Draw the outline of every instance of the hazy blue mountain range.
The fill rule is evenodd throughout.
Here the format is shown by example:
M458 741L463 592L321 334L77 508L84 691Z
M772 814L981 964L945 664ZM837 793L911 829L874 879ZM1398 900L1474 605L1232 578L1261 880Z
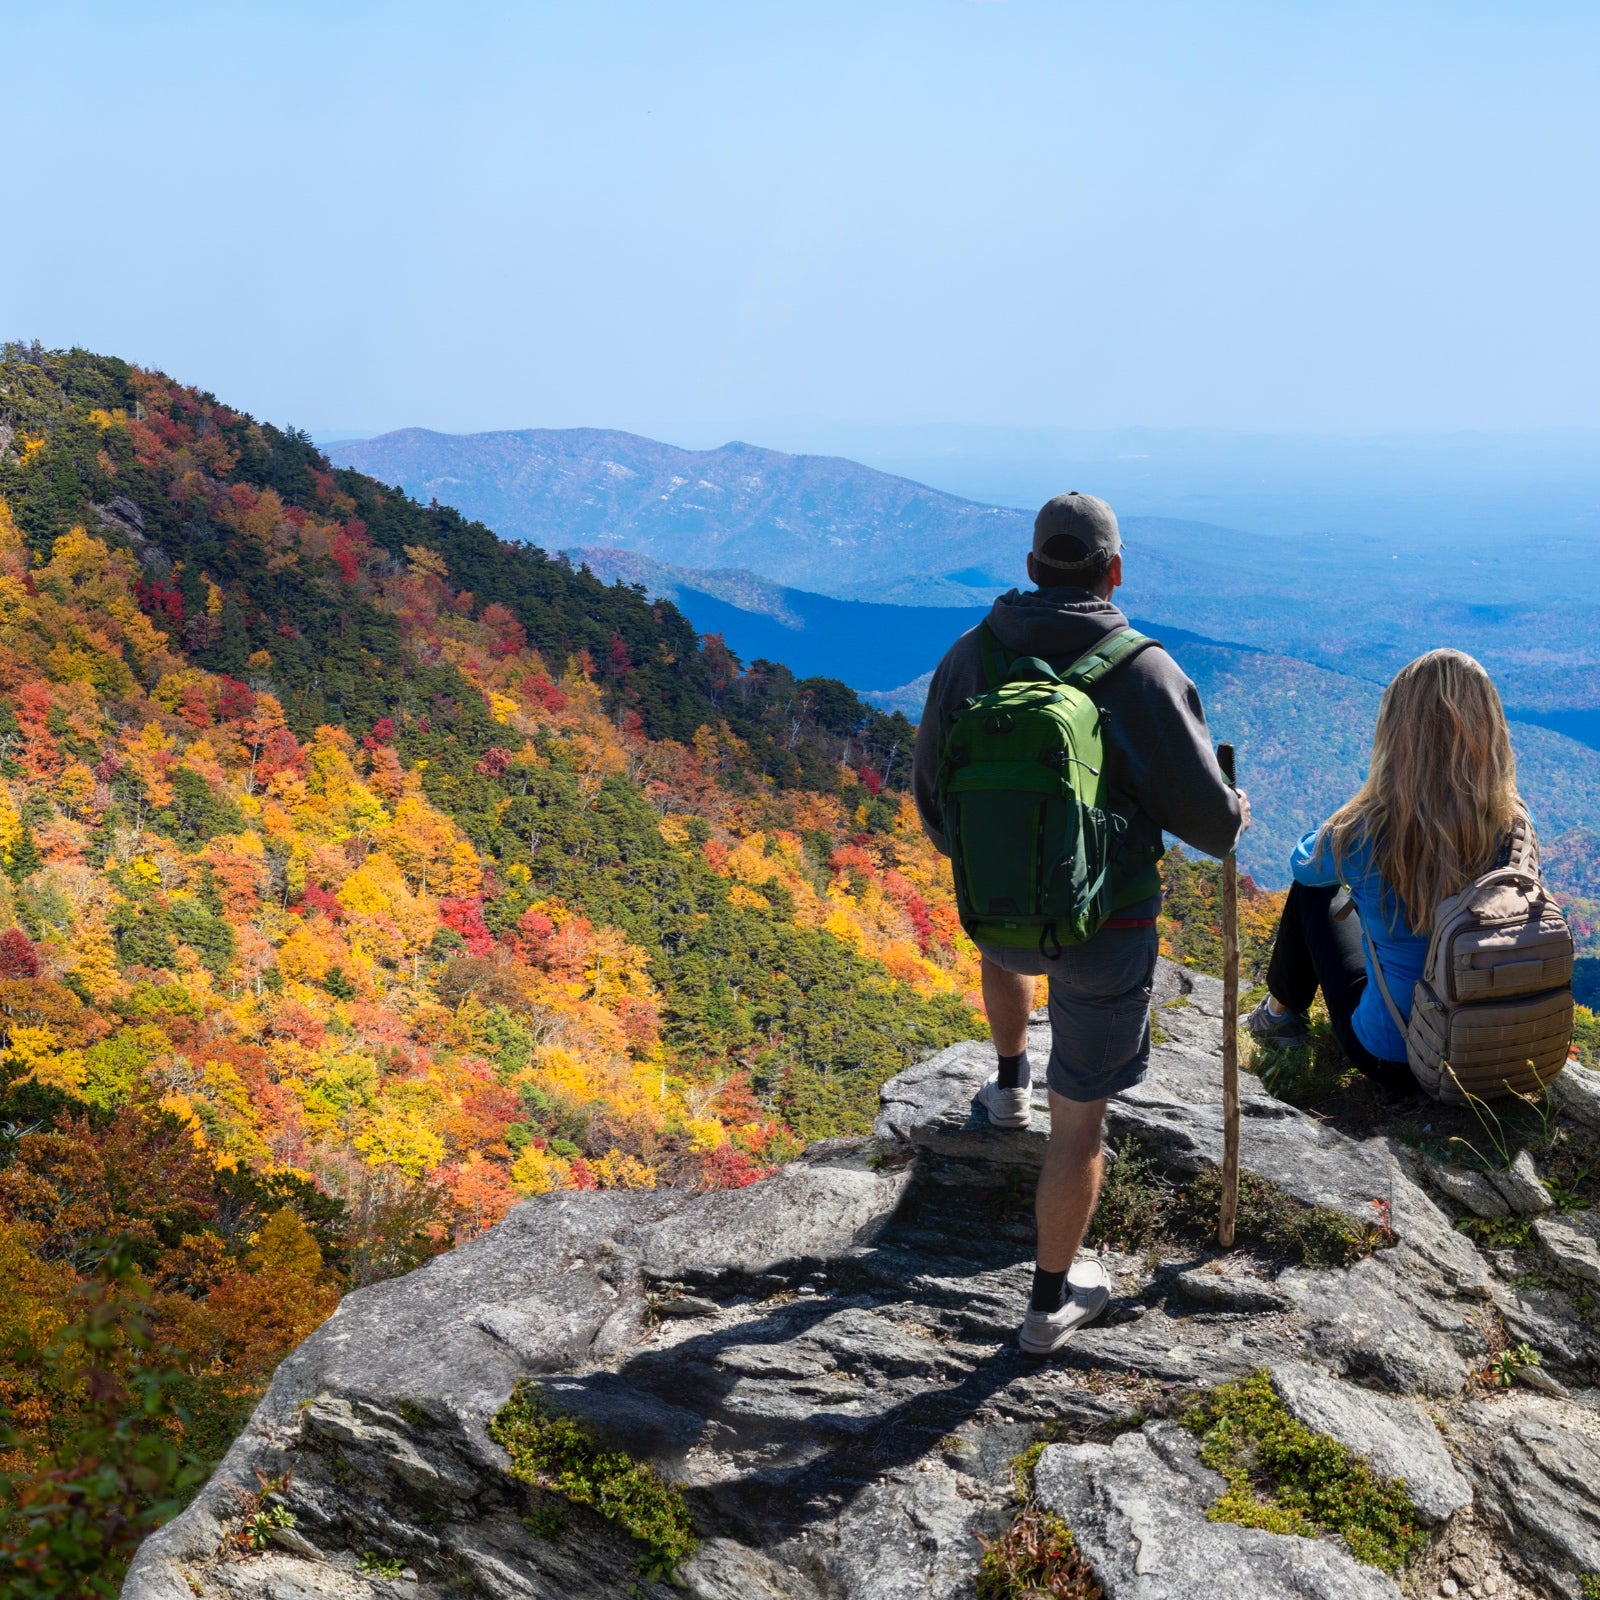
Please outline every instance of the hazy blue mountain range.
M1022 579L1031 518L1026 510L972 502L838 457L794 455L738 444L697 452L604 430L539 430L455 436L413 429L328 447L333 458L482 518L503 534L553 547L612 546L685 568L737 568L816 595L921 606L981 604ZM1494 672L1510 707L1577 737L1600 744L1600 607L1595 576L1600 524L1562 455L1561 508L1527 516L1527 500L1470 477L1461 450L1452 455L1478 499L1459 536L1423 517L1405 537L1375 508L1371 529L1345 504L1339 530L1279 536L1181 518L1123 515L1129 591L1140 613L1207 637L1239 641L1381 682L1422 649L1449 643L1474 652Z
M1132 427L1100 430L934 424L812 423L792 419L767 422L754 434L776 448L802 453L844 456L981 503L1034 507L1064 486L1091 487L1118 506L1137 507L1141 513L1291 537L1339 532L1397 537L1409 546L1492 544L1509 533L1538 544L1575 535L1600 535L1600 429L1564 429L1377 435L1255 434L1223 429Z
M330 458L401 486L416 497L451 504L503 534L549 547L608 544L693 568L739 566L784 582L802 582L836 595L909 575L935 580L989 558L996 549L1027 547L1032 517L1013 509L976 504L840 458L796 456L735 442L707 452L686 450L625 433L600 430L531 430L456 436L409 428L366 441L330 445ZM959 603L973 599L958 579L935 587Z

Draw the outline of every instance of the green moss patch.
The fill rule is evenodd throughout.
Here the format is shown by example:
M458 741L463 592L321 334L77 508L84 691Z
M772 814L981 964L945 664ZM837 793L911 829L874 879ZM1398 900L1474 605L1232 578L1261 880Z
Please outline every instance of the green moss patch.
M1281 1534L1339 1534L1356 1559L1389 1572L1400 1570L1425 1548L1429 1539L1403 1486L1381 1481L1364 1461L1332 1438L1314 1432L1289 1415L1264 1371L1241 1381L1215 1389L1181 1419L1201 1440L1200 1460L1223 1476L1229 1487L1208 1512L1211 1518Z
M653 1466L635 1460L625 1452L606 1449L580 1420L552 1409L533 1385L521 1384L493 1421L488 1432L511 1456L513 1477L531 1486L593 1510L621 1527L641 1544L640 1573L650 1581L670 1578L679 1564L694 1552L698 1542L681 1491L664 1480Z

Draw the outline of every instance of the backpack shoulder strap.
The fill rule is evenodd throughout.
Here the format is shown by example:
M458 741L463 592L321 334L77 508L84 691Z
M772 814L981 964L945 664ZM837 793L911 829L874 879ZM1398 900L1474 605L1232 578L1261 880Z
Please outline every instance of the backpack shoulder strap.
M1514 867L1540 877L1540 855L1537 838L1530 815L1520 801L1515 810L1498 865Z
M1376 949L1365 922L1358 914L1363 941L1381 994L1392 1020L1403 1041L1407 1039L1407 1025L1394 999L1381 965Z
M1000 641L985 619L977 628L981 660L987 689L995 689L1005 681L1016 658Z
M1060 675L1062 680L1083 691L1100 682L1113 671L1148 648L1159 647L1159 641L1144 635L1131 627L1126 628L1108 636Z

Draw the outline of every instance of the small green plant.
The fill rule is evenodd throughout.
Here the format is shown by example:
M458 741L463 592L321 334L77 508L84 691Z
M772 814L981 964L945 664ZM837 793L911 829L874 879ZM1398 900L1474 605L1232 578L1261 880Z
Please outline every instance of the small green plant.
M1215 1390L1182 1417L1183 1424L1201 1439L1201 1460L1222 1475L1229 1487L1208 1512L1212 1519L1284 1534L1339 1534L1356 1559L1389 1572L1397 1571L1423 1551L1428 1541L1404 1487L1379 1480L1368 1465L1337 1441L1306 1428L1286 1411L1265 1371Z
M989 1199L997 1220L1004 1223L1019 1217L1031 1214L1033 1203L1033 1188L1027 1175L1015 1168L1008 1168L1003 1174L998 1188L990 1192Z
M415 1403L407 1400L402 1400L396 1405L396 1410L405 1422L412 1428L421 1431L432 1427L432 1420L424 1409Z
M1592 1573L1587 1573L1579 1576L1580 1593L1583 1600L1600 1600L1600 1574Z
M1102 1592L1066 1524L1058 1517L1039 1508L1033 1500L1032 1474L1054 1430L1047 1424L1041 1436L1009 1462L1014 1491L1022 1507L1008 1529L998 1540L979 1539L984 1549L976 1580L977 1600L1036 1600L1040 1597L1054 1597L1058 1600L1101 1600Z
M399 1578L405 1569L405 1561L399 1557L385 1557L367 1550L359 1559L357 1563L358 1570L365 1574L391 1580Z
M243 1531L243 1541L253 1550L265 1550L270 1543L275 1530L294 1528L295 1516L284 1506L280 1504L262 1508L247 1519Z
M1222 1180L1216 1168L1205 1168L1177 1188L1130 1139L1111 1151L1098 1208L1088 1236L1091 1243L1105 1243L1128 1252L1156 1252L1160 1239L1170 1235L1207 1239L1214 1237ZM1237 1227L1240 1242L1310 1267L1345 1266L1394 1242L1383 1206L1375 1207L1372 1222L1364 1224L1330 1208L1307 1206L1291 1199L1271 1183L1249 1172L1241 1173Z
M1486 1170L1506 1170L1512 1165L1518 1140L1515 1132L1508 1130L1502 1117L1490 1104L1461 1085L1448 1063L1442 1063L1443 1071L1448 1072L1482 1130L1485 1139L1493 1153L1493 1159L1486 1157L1470 1140L1454 1135L1449 1142L1471 1152ZM1511 1097L1533 1114L1538 1126L1537 1140L1541 1146L1548 1146L1551 1141L1553 1107L1545 1090L1536 1095L1510 1089Z
M590 1508L622 1527L641 1544L640 1571L648 1581L669 1580L680 1562L692 1554L698 1543L681 1490L665 1481L651 1464L638 1462L624 1452L607 1450L577 1418L553 1410L534 1386L523 1383L495 1417L489 1433L511 1456L512 1474L522 1482Z
M1320 997L1311 1011L1305 1045L1293 1050L1270 1050L1251 1039L1245 1066L1256 1074L1267 1091L1287 1103L1303 1107L1323 1099L1346 1086L1355 1074L1330 1025Z
M1160 1234L1168 1220L1169 1194L1150 1160L1130 1137L1112 1149L1106 1166L1099 1202L1090 1230L1091 1242L1108 1243L1130 1253L1149 1246Z
M1511 1388L1516 1380L1517 1373L1523 1369L1542 1365L1542 1356L1531 1345L1524 1341L1513 1347L1502 1350L1492 1358L1482 1374L1482 1379L1489 1387Z
M348 1487L355 1477L355 1470L342 1455L334 1455L327 1461L326 1470L331 1480L341 1488Z
M1047 1433L1010 1460L1009 1466L1015 1494L1019 1500L1027 1501L1032 1495L1032 1474L1043 1452L1050 1441Z
M1600 1020L1589 1006L1580 1005L1575 1007L1573 1035L1573 1045L1577 1063L1585 1068L1592 1069L1600 1062Z
M1056 1597L1060 1600L1100 1600L1103 1592L1078 1548L1072 1532L1060 1518L1029 1504L997 1541L986 1541L977 1576L976 1593L979 1600L1033 1600L1037 1597Z
M1521 1248L1527 1245L1531 1232L1531 1225L1526 1219L1514 1217L1490 1217L1462 1216L1455 1224L1456 1228L1484 1246L1492 1249Z
M1305 1205L1289 1198L1279 1188L1251 1172L1240 1174L1237 1226L1239 1236L1275 1255L1285 1256L1309 1267L1343 1267L1393 1243L1382 1209L1375 1209L1373 1222L1363 1224L1332 1208ZM1179 1199L1191 1229L1214 1233L1221 1192L1221 1174L1216 1168L1206 1168L1189 1181Z
M553 1540L560 1538L568 1526L568 1517L554 1497L541 1496L523 1519L524 1524L531 1533L540 1539Z

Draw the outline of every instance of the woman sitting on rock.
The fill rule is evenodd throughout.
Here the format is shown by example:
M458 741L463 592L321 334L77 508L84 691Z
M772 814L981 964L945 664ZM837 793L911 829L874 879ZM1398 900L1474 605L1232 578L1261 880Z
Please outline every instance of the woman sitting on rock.
M1399 1009L1409 1020L1413 987L1422 973L1434 907L1507 856L1513 820L1525 815L1517 790L1508 726L1498 693L1482 665L1461 651L1440 648L1404 666L1384 692L1377 719L1368 777L1354 797L1296 847L1290 862L1293 876L1268 969L1268 995L1246 1021L1252 1036L1271 1049L1304 1045L1310 1005L1320 987L1334 1033L1355 1067L1396 1095L1416 1091L1404 1039L1390 1016L1362 945L1365 926Z

